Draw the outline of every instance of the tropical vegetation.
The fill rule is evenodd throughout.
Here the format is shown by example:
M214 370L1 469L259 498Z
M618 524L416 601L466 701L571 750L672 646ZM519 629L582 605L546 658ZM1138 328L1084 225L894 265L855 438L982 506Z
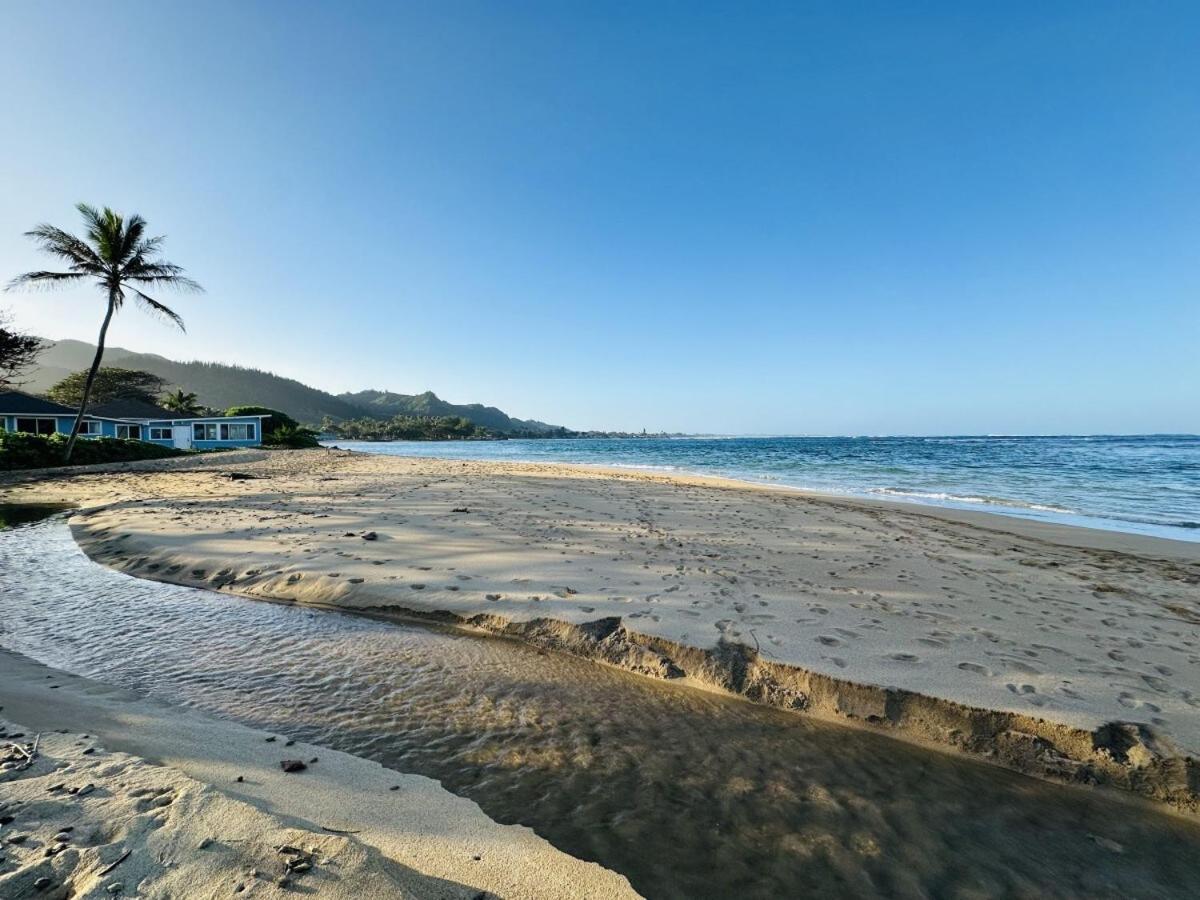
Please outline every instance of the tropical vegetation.
M90 405L98 405L118 400L132 400L155 405L160 404L159 396L166 387L165 381L157 376L147 372L114 367L100 367L93 373L88 370L73 373L52 386L46 393L47 398L61 404L77 407L83 403L86 393ZM88 385L89 377L91 381L90 390Z
M20 333L7 327L9 320L4 314L0 314L0 389L11 389L21 385L23 375L35 365L42 346L42 341L38 338Z
M165 395L160 402L162 407L166 409L184 416L194 416L203 414L205 409L198 401L197 393L187 392L180 388Z
M326 422L323 429L339 438L349 440L385 441L394 440L441 440L486 439L494 436L492 432L463 417L429 417L395 416L388 419L360 418L337 423Z
M19 432L12 433L0 431L0 471L55 467L62 464L68 436L60 434L38 435ZM187 451L136 440L121 440L110 438L92 438L79 443L71 460L76 465L156 459L185 455Z
M26 233L42 251L67 263L67 271L38 270L19 275L10 282L9 289L26 287L39 288L65 287L83 281L91 282L104 293L106 309L97 340L96 351L83 388L76 418L63 450L63 461L70 461L88 404L92 387L102 360L107 332L113 317L122 307L129 293L148 312L171 322L183 330L183 319L175 312L145 292L158 287L196 291L203 290L198 283L184 276L182 267L160 258L164 237L146 237L146 221L139 215L124 217L106 206L102 211L81 202L77 207L86 227L86 238L81 238L53 225L41 224Z

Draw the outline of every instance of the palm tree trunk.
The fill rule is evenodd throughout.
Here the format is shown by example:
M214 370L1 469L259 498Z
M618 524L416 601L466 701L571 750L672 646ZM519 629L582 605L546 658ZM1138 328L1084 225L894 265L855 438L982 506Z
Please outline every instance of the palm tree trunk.
M93 384L102 360L105 347L106 334L115 311L117 295L116 289L110 289L108 307L99 334L96 352L84 386L78 413L75 419L64 453L64 464L69 464L78 435L86 410Z

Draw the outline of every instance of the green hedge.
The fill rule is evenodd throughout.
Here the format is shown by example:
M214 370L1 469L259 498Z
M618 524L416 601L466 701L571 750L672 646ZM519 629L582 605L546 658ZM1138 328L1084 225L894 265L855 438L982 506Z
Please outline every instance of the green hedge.
M38 435L24 433L9 433L0 431L0 471L62 466L67 438L64 434ZM70 465L79 465L156 459L186 455L185 451L141 441L106 438L80 438L75 444Z
M276 427L271 433L264 433L262 440L263 446L294 449L314 448L320 446L318 439L318 433L310 429L285 426Z

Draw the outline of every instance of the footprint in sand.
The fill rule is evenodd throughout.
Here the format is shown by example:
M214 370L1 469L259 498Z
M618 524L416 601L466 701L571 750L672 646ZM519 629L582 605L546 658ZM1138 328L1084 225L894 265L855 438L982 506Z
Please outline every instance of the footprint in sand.
M991 669L979 664L970 662L960 662L957 667L961 670L970 672L987 677L991 677L994 673Z

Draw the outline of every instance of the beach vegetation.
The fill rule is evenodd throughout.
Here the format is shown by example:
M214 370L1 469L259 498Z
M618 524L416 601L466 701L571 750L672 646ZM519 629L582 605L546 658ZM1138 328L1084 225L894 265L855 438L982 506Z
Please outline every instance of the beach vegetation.
M21 432L0 432L0 471L55 467L63 464L68 436L61 434L40 435ZM186 455L186 451L142 441L102 437L81 441L71 458L71 464L78 465L158 459Z
M106 206L102 211L81 202L76 208L84 220L87 236L82 238L49 224L42 224L25 233L42 251L66 263L66 271L37 270L19 275L9 283L8 288L61 288L88 281L100 289L105 298L106 305L94 356L82 389L76 417L63 449L63 462L70 462L91 395L94 382L102 361L107 333L112 319L130 295L145 311L184 329L183 319L172 309L150 296L146 291L161 288L201 291L201 285L184 275L181 267L162 259L160 255L164 238L160 236L146 236L146 221L138 214L126 218Z
M161 402L162 408L187 416L205 415L206 410L198 401L197 394L179 388L163 397Z
M301 449L319 447L318 432L307 428L288 425L281 425L276 427L269 434L264 431L262 442L263 446L287 449Z
M227 417L242 416L268 416L269 418L263 420L263 432L264 438L271 435L275 430L281 428L300 429L300 423L288 414L276 409L263 406L249 405L230 406L223 414Z
M339 438L347 440L384 441L397 440L449 440L484 439L495 437L492 432L463 416L414 416L400 415L385 419L364 417L330 424L328 430Z

